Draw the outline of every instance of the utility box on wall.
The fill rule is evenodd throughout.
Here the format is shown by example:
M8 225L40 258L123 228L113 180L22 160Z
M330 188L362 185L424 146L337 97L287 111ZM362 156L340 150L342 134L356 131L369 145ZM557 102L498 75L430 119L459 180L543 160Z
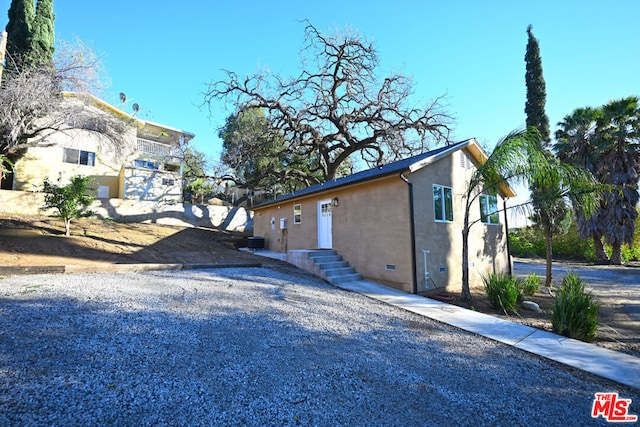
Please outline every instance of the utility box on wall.
M280 229L283 230L287 229L287 219L285 218L281 218L280 221Z

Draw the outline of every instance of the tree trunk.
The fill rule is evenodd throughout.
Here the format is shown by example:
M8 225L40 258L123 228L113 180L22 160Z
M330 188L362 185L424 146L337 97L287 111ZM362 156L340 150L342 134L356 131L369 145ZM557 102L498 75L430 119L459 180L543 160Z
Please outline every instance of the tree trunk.
M546 275L545 286L551 286L552 280L552 233L548 226L546 227L545 234L546 256Z
M66 236L70 236L70 227L71 219L65 219L65 234Z
M468 244L468 238L469 232L468 219L466 216L462 233L463 242L462 253L462 289L461 296L462 300L469 302L471 301L472 297L471 298L469 279L469 268L468 255L469 251Z
M623 264L621 251L622 245L621 243L616 243L612 245L612 250L611 259L610 257L611 264L617 265L621 265Z
M609 263L609 259L604 249L604 248L601 237L594 235L593 239L594 241L594 249L595 253L596 261L598 263L606 264Z

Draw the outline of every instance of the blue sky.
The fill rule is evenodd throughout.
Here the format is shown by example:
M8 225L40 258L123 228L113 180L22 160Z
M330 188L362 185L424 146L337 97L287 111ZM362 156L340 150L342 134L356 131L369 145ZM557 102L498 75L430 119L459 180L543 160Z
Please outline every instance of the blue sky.
M530 23L539 42L547 90L546 110L554 131L557 122L578 107L601 105L612 99L640 94L640 38L638 32L640 1L544 0L535 2L501 1L426 0L301 2L297 1L242 1L194 0L181 2L166 0L58 0L54 3L56 38L70 40L76 36L100 54L112 84L103 99L119 107L118 92L125 92L130 101L122 108L130 112L133 101L141 105L140 117L196 133L193 146L216 160L222 149L216 131L232 111L232 106L216 105L210 119L208 111L200 108L207 83L223 78L222 68L246 75L264 69L286 76L297 75L300 70L300 51L303 41L304 19L308 19L322 32L351 28L375 42L380 58L380 76L395 70L413 78L415 90L412 100L419 104L446 94L446 110L455 117L454 140L474 137L489 148L501 137L524 124L526 28ZM10 0L0 0L0 28L5 28Z

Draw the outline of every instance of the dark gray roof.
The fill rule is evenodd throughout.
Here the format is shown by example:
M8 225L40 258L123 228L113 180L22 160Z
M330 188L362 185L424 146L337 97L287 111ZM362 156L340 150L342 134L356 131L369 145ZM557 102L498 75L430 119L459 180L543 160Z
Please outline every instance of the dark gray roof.
M470 140L466 140L457 143L442 147L401 160L336 179L308 187L279 197L256 206L258 208L306 195L328 190L378 178L393 174L398 174L409 169L411 165L419 162L448 150L455 150L458 146L463 145Z

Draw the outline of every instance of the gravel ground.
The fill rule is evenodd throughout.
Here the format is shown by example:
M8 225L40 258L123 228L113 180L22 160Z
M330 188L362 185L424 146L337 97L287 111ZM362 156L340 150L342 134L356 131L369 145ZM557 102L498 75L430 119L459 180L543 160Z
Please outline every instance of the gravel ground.
M591 419L591 408L595 392L615 391L632 400L631 414L640 414L640 393L419 316L331 286L311 276L260 268L212 270L15 276L0 280L0 426L27 425L264 425L285 426L392 425L396 426L449 425L582 425L607 424L602 418Z

